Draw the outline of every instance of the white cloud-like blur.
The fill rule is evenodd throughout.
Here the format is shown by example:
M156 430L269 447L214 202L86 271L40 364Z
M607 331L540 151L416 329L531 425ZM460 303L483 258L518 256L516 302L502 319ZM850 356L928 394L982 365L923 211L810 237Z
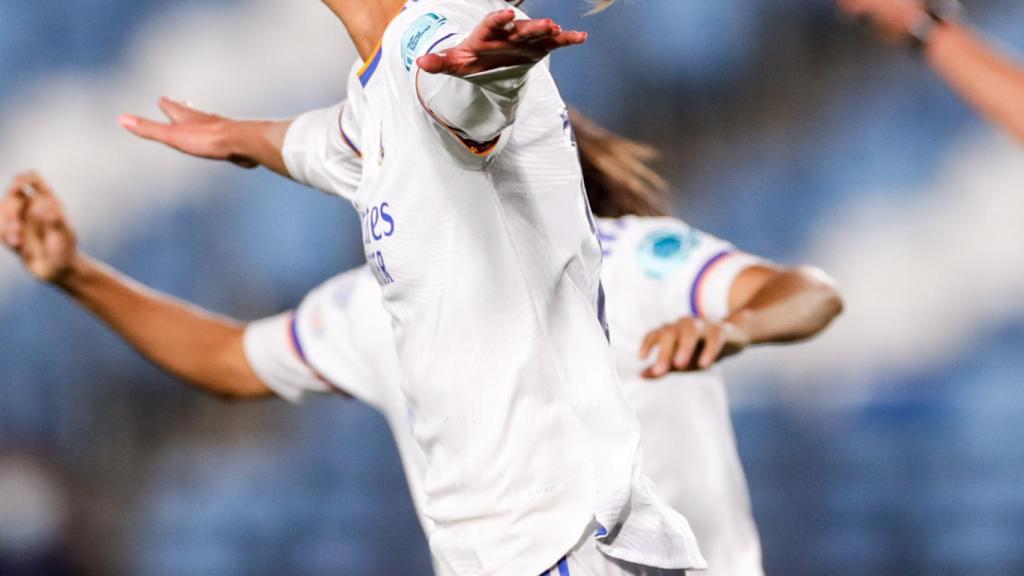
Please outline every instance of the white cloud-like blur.
M356 56L341 25L321 3L253 0L227 6L190 6L166 10L133 33L120 62L107 70L46 76L21 89L0 112L0 177L5 187L14 174L30 167L42 171L65 201L80 233L93 246L110 247L145 225L148 216L195 199L196 191L232 167L192 159L131 136L116 123L117 115L127 112L162 118L155 104L160 95L193 102L198 107L231 116L284 116L337 102L342 97L346 76ZM0 253L0 304L15 284L27 280L12 256Z
M810 236L803 259L826 268L838 280L847 304L845 314L821 339L805 345L757 351L731 365L728 373L737 382L758 380L757 375L778 376L793 398L844 403L860 401L873 390L865 386L879 373L907 373L944 367L976 349L978 336L1024 314L1024 242L1021 235L1024 222L1024 149L1008 139L988 131L952 144L941 167L925 190L889 195L876 191L849 199ZM741 389L741 396L757 397L757 390Z

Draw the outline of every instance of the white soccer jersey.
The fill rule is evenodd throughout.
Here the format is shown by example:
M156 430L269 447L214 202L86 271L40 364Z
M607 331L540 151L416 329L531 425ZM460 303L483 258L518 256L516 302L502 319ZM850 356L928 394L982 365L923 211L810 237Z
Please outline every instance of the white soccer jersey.
M687 315L719 321L728 316L730 288L741 271L766 261L738 251L730 244L691 228L674 218L628 218L598 221L606 257L602 274L609 297L607 310L615 359L629 403L639 417L643 431L644 470L656 483L659 495L689 520L708 563L708 576L763 576L760 545L751 510L745 476L739 459L724 382L718 368L692 373L674 373L652 382L639 375L651 363L636 357L644 336L652 329Z
M736 449L724 385L717 370L673 375L650 382L638 376L645 365L635 357L646 331L684 315L698 314L714 320L726 316L731 285L740 272L763 261L738 251L729 244L695 230L672 218L629 218L598 222L606 255L602 276L609 289L608 307L612 346L627 398L640 417L644 437L643 450L646 470L667 502L691 520L712 576L761 576L759 542L750 509L745 480ZM434 527L423 513L426 458L412 435L408 406L400 389L389 319L380 302L380 289L366 266L336 277L310 293L294 315L286 314L252 324L246 332L246 353L257 374L280 395L294 402L305 392L341 390L381 411L392 429L417 511L428 536Z
M425 515L434 523L429 542L435 555L456 574L515 575L539 573L572 548L595 518L607 531L600 536L602 551L620 559L669 568L694 568L704 564L687 521L658 500L639 467L640 430L618 384L601 317L600 250L583 191L581 173L568 126L568 115L546 65L502 70L465 80L420 74L415 59L458 42L491 12L509 7L503 0L426 0L412 3L388 26L379 49L360 71L348 97L355 133L340 143L354 143L362 162L356 191L333 164L305 172L295 165L316 154L295 154L294 138L284 154L294 175L348 196L361 214L366 255L391 317L403 390L413 417L414 434L428 464L423 483ZM313 140L310 149L323 145L337 153L342 145L327 131L329 141Z

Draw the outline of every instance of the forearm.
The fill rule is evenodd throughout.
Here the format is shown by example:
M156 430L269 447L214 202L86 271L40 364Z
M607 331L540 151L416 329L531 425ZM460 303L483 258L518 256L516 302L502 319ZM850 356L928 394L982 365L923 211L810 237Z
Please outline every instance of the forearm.
M753 344L793 342L809 338L823 330L842 310L842 301L831 280L822 271L812 268L793 268L779 272L771 278L743 305L734 311L727 320L745 331Z
M59 288L105 323L141 354L161 368L202 390L224 397L237 398L267 396L270 392L253 372L246 359L243 344L244 328L237 323L221 318L148 289L83 255L76 256L69 271L55 282Z
M992 121L1007 129L1024 141L1024 70L1004 55L1000 54L965 26L955 23L947 23L936 28L927 44L926 55L931 66L967 101Z
M286 133L293 120L273 121L236 121L228 120L225 125L225 136L232 160L243 163L248 161L256 165L261 165L283 176L290 178L282 153Z

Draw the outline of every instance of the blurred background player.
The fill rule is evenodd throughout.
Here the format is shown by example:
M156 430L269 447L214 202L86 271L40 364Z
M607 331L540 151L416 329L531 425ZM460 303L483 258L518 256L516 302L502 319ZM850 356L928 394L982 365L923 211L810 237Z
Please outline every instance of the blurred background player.
M990 41L984 38L959 19L961 6L954 0L939 0L928 2L916 0L838 0L839 7L848 14L868 23L882 40L895 44L912 45L919 49L928 63L956 93L990 120L1024 141L1024 69Z
M711 364L752 344L793 341L818 334L840 310L839 298L827 277L811 268L779 268L664 215L664 181L646 165L654 150L608 132L577 114L572 118L580 141L583 166L606 248L605 282L611 287L608 308L616 361L630 405L638 412L643 429L645 462L671 505L691 518L713 575L761 575L760 549L730 420L724 382ZM365 266L332 279L311 292L297 310L243 326L237 322L211 315L143 288L79 253L58 201L36 175L17 179L4 201L3 240L18 252L34 275L56 285L111 326L134 347L164 369L203 390L231 399L277 395L295 401L308 392L343 392L369 404L385 415L394 436L423 528L429 535L433 524L422 514L424 455L411 436L409 408L401 392L388 317L380 304L379 288ZM653 365L643 359L654 349L658 353ZM667 325L646 335L651 326Z

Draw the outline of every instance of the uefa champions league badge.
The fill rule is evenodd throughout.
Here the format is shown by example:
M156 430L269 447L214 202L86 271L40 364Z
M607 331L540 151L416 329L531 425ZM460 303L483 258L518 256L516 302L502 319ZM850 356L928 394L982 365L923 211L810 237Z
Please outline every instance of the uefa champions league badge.
M694 250L699 244L699 237L692 231L668 230L658 230L649 234L641 243L637 251L637 260L639 265L649 277L660 279L682 266L688 259Z
M447 18L434 13L428 13L416 19L403 36L401 42L403 49L403 59L406 71L410 71L419 55L419 51L426 48L427 44L436 34L439 29L447 23Z

